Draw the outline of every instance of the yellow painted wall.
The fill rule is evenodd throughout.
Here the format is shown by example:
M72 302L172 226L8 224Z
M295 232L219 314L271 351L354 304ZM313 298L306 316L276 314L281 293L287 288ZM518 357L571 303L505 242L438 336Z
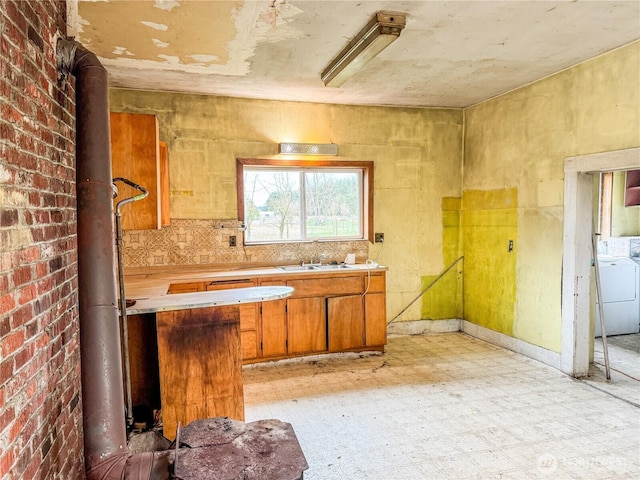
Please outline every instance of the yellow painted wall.
M423 277L437 275L442 271L451 251L459 251L458 233L448 234L443 226L443 197L460 197L462 152L463 111L453 109L433 109L366 107L271 101L112 89L110 96L111 110L157 114L161 139L169 143L171 217L185 219L237 219L235 163L236 157L257 157L277 154L277 145L280 141L338 143L340 157L355 160L371 160L375 162L374 206L375 210L374 231L385 233L384 251L379 244L369 244L369 256L389 268L387 276L388 295L387 300L389 320L401 310L420 292ZM441 300L440 312L447 318L460 308L459 293ZM421 318L421 303L417 302L399 320L416 320ZM445 245L449 237L454 244Z
M640 206L625 207L626 176L625 172L614 172L612 199L612 230L611 235L615 237L626 236L636 236L640 235Z
M564 157L640 146L640 42L629 45L530 85L465 110L465 130L462 203L463 229L465 315L470 321L493 328L528 342L558 352L561 347L561 286L562 278ZM492 319L495 300L489 301L481 295L481 287L489 291L515 279L513 293L504 287L505 304L499 307L496 320ZM516 205L501 213L499 208L486 208L479 192L501 201L510 197ZM515 235L515 253L505 258L506 240Z
M442 240L444 251L444 268L438 275L427 275L422 277L422 289L425 293L422 297L422 304L421 319L457 319L463 317L462 285L463 271L463 262L460 258L462 254L460 240L460 219L461 197L447 197L442 199Z
M516 270L518 215L518 197L516 188L491 190L465 190L462 199L462 218L463 244L465 248L464 289L464 318L469 321L505 334L512 335L516 292Z

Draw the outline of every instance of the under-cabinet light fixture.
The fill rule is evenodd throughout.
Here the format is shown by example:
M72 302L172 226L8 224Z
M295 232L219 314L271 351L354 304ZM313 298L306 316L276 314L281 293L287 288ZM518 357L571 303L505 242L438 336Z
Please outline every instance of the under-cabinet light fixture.
M337 155L338 151L337 144L323 144L301 143L279 143L279 153L282 154L316 155Z
M402 13L380 11L371 20L340 53L329 64L321 74L321 78L325 86L336 87L340 86L383 50L397 38L406 25L406 15Z

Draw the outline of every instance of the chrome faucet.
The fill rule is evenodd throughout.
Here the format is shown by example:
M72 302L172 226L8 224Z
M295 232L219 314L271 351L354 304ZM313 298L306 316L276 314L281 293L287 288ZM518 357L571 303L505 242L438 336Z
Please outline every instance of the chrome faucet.
M301 262L301 266L306 266L323 265L323 261L327 259L328 256L325 254L321 254L317 257L311 257L310 261L309 263L305 263L304 261Z

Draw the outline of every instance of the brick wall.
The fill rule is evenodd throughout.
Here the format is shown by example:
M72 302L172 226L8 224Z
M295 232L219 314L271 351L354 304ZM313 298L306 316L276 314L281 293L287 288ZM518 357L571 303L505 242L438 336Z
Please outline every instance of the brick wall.
M77 292L77 256L75 230L74 94L72 81L58 82L55 61L55 42L64 32L65 1L50 0L24 1L0 0L0 236L2 247L0 255L0 479L68 479L83 478L83 466Z

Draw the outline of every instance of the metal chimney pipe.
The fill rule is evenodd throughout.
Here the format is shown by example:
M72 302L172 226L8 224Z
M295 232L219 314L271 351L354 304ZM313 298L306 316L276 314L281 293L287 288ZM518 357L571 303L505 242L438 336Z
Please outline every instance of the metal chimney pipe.
M107 72L95 55L77 42L60 39L57 44L58 70L75 75L76 101L76 182L77 206L78 284L84 441L85 466L88 478L120 478L128 456L123 396L123 386L113 238L114 226Z

